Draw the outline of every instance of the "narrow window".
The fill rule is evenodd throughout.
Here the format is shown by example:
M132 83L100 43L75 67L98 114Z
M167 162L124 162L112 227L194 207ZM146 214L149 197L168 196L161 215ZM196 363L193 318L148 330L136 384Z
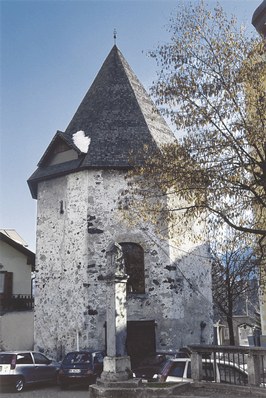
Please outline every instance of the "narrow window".
M0 273L0 294L3 294L4 293L4 289L5 283L4 284L5 280L5 273L1 272Z
M13 278L13 274L12 272L0 271L0 309L3 309L8 308L11 304L12 298Z
M126 242L124 243L120 243L124 255L126 272L129 277L127 284L127 293L134 293L141 294L145 293L145 286L144 263L144 251L140 245L133 243Z
M12 295L13 275L13 273L12 272L0 271L0 296L4 296L6 298L10 298Z

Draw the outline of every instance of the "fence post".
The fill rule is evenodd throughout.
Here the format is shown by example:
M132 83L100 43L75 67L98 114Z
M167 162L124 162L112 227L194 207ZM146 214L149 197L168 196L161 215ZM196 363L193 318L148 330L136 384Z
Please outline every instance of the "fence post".
M260 385L260 355L256 355L256 353L250 350L248 356L247 362L248 368L248 381L249 385L253 385L258 386Z
M200 354L197 352L193 351L191 357L191 371L192 379L195 381L201 381L202 379L202 354Z

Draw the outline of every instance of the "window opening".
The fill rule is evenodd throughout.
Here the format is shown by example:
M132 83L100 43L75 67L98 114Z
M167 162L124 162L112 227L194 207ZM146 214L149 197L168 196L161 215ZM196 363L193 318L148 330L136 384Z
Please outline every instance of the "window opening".
M33 362L32 358L30 353L20 353L22 354L18 354L17 357L16 364L32 364Z
M4 288L5 282L4 284L5 280L5 274L2 272L0 272L0 293L4 293Z
M130 293L141 294L145 293L145 286L144 263L144 250L140 245L133 243L125 242L120 244L122 248L125 262L126 273L129 277L127 284L127 292Z

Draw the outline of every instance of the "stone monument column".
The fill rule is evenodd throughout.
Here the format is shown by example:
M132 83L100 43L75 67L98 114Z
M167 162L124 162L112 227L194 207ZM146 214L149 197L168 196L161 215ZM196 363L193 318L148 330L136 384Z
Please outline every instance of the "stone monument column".
M109 271L105 279L107 286L107 313L106 317L107 339L107 356L104 358L103 371L100 379L105 382L124 381L129 379L131 374L131 367L130 358L126 353L127 320L126 301L126 285L128 277L126 274L123 254L121 246L115 242L107 253L107 263Z

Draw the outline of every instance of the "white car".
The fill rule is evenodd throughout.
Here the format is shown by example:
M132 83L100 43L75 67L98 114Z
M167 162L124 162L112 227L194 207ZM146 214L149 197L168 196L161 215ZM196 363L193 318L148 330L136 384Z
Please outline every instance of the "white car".
M0 352L0 383L1 387L6 386L12 386L15 391L20 392L23 390L26 385L36 383L43 383L52 382L56 383L60 364L48 358L44 355L40 353L31 351L15 351L13 352Z
M214 381L223 383L227 383L241 385L248 385L248 375L244 368L234 363L229 362L224 360L220 361L219 360L215 361L211 359L203 359L202 363L203 373L203 380L208 381ZM161 382L193 382L191 375L191 358L177 358L175 359L170 359L160 370L158 375L154 375L154 378Z

